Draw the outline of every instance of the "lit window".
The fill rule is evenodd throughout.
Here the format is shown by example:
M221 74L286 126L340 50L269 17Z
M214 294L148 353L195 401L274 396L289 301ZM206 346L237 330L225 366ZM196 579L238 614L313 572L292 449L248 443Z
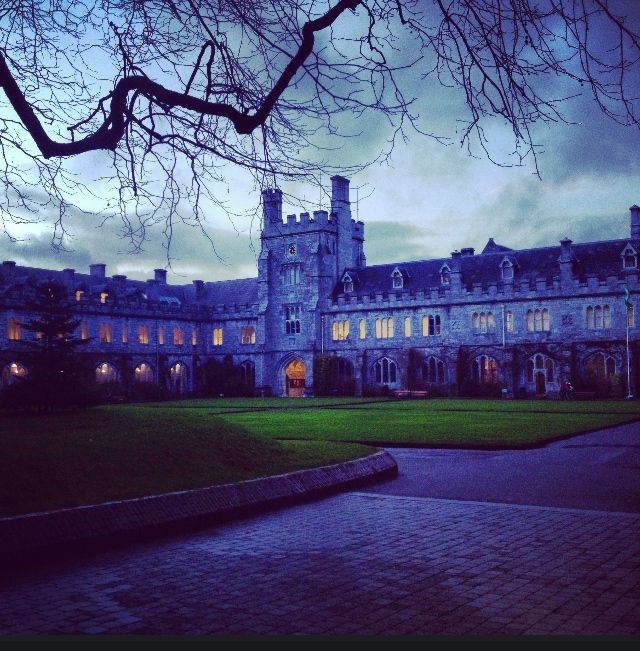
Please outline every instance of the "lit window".
M376 319L375 324L376 334L376 338L381 339L389 338L393 338L394 334L394 327L393 318L389 317L388 318Z
M475 332L484 333L495 331L495 319L493 313L489 312L483 312L479 313L473 313L472 318L472 327Z
M538 331L550 331L550 316L548 308L542 308L544 309L527 310L527 329L529 332Z
M196 346L197 344L197 331L194 327L194 329L192 329L191 338L191 342L192 346Z
M10 385L16 381L25 378L27 374L26 368L18 362L12 362L4 367L2 371L2 384L6 386Z
M160 345L164 345L164 331L163 326L159 326L158 329L158 344Z
M134 375L135 381L141 383L153 383L153 370L149 364L142 363L135 368Z
M138 340L140 344L147 345L149 344L149 329L148 325L144 324L140 324L138 330Z
M178 362L170 368L170 380L172 389L175 393L180 394L184 392L187 388L187 369L185 365L179 362Z
M103 291L103 292L100 293L100 302L101 304L105 304L107 302L108 294L108 293Z
M114 383L117 379L117 372L114 366L108 363L101 363L95 370L95 378L97 383L101 384Z
M610 329L611 327L611 313L609 305L600 306L599 304L595 306L588 306L586 310L586 317L587 329L595 330Z
M176 345L183 345L183 333L182 328L176 326L173 330L173 344Z
M630 328L634 326L634 308L632 304L631 306L627 307L627 324Z
M256 338L255 327L251 326L242 326L241 331L241 344L255 344Z
M83 291L85 290L76 290L75 294L75 298L77 302L81 301L85 292Z
M360 319L359 322L359 338L362 339L366 339L366 322L364 319Z
M87 340L88 338L88 330L87 323L83 321L80 325L81 335L81 339L83 340Z
M125 322L123 322L122 331L122 341L123 345L128 343L128 324Z
M507 332L513 332L514 326L513 318L513 314L511 311L507 311L506 314L506 328Z
M472 364L472 377L474 381L483 384L497 384L497 363L495 359L484 355L475 359Z
M348 339L349 333L349 320L341 320L339 321L333 321L332 326L332 341L343 341Z
M411 317L405 317L404 322L404 333L405 337L410 337L412 333L411 321Z
M219 346L223 344L223 330L220 326L220 328L214 328L213 331L213 345L215 346Z
M17 319L13 318L9 318L8 323L8 339L10 340L17 341L21 339L21 324Z
M111 343L112 331L110 323L100 323L100 343Z

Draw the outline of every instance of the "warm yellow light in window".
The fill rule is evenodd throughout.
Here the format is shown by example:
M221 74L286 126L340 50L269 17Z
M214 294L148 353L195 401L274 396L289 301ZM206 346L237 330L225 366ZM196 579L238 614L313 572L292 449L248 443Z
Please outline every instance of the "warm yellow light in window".
M79 302L82 298L84 294L84 291L82 290L76 290L75 295L75 300Z
M108 293L106 292L101 292L100 295L100 300L101 304L105 304L107 300L108 296Z

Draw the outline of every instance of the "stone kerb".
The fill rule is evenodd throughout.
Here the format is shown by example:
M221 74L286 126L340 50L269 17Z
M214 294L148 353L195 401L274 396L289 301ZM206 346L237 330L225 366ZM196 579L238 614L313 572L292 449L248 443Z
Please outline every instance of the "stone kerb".
M39 548L60 546L89 539L97 539L205 517L224 518L292 502L304 497L316 496L346 487L397 475L397 464L391 455L384 450L369 456L338 464L229 484L147 497L5 518L0 518L0 564L9 557L17 556Z

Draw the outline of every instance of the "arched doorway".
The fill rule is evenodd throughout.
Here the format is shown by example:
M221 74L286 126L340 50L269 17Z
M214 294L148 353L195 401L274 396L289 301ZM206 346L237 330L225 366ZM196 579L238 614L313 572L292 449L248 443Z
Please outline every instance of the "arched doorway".
M285 369L285 383L286 395L289 397L303 397L305 394L305 364L301 361L296 359L291 361Z
M535 379L536 381L536 395L542 395L546 394L546 382L545 373L541 371L537 371Z

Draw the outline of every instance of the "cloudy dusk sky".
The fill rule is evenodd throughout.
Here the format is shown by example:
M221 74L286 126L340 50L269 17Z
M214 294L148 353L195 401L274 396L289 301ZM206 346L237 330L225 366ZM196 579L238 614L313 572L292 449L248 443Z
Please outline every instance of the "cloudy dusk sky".
M398 140L387 163L371 165L351 178L352 215L365 223L367 265L448 256L454 250L469 246L481 251L489 237L511 249L555 245L566 235L576 242L627 237L629 232L629 206L640 203L640 130L615 124L603 116L587 93L566 103L563 112L569 124L536 125L533 132L538 148L538 178L533 160L527 158L522 165L500 167L479 153L474 158L459 146L458 120L466 117L460 96L431 81L414 80L416 103L413 113L418 114L420 127L450 140L448 145L410 131L408 143ZM91 214L91 202L79 200L86 213L69 214L66 224L69 234L66 252L51 248L54 217L43 207L38 225L8 227L17 242L0 235L1 260L15 260L18 264L61 269L69 266L86 273L90 263L106 262L108 275L120 273L136 279L153 277L153 268L168 266L162 227L156 227L142 253L130 254L119 223ZM255 276L260 234L260 193L246 172L231 168L221 191L230 210L238 215L231 221L227 214L212 208L207 215L207 227L215 248L195 228L179 225L174 232L168 281L187 284L197 277L208 281ZM342 148L331 152L334 163L366 162L377 157L393 133L383 117L374 116L358 125L359 132L341 142ZM328 195L305 183L286 183L284 214L328 208ZM489 148L497 160L512 164L513 136L504 126L495 123L489 132ZM103 175L109 159L102 152L79 156L69 164L85 178ZM558 84L558 95L571 94L577 90ZM330 191L329 177L323 179L326 192ZM640 80L636 81L636 98L640 92Z

